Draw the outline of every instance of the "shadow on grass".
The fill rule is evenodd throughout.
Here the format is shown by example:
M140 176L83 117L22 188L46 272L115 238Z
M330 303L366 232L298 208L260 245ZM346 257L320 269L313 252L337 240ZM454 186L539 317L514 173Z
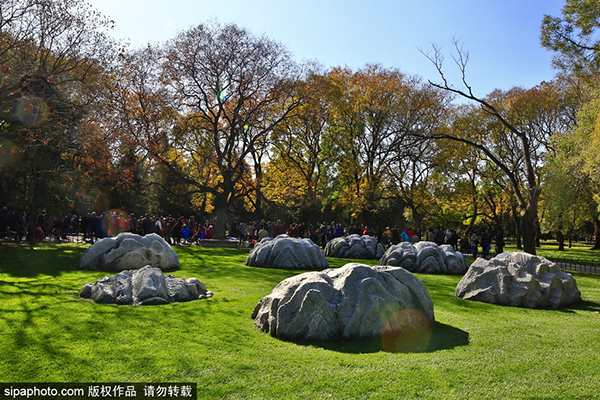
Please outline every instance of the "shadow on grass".
M410 353L427 352L429 353L441 350L447 350L461 346L465 346L469 344L469 333L462 330L440 322L436 322L430 336L428 344L424 350L420 348L420 345L427 340L426 335L416 340L409 340L398 345L396 351L391 351L398 353ZM343 353L351 353L356 354L373 353L381 351L387 351L381 339L361 340L339 341L323 343L298 343L304 345L322 348L328 350Z
M226 276L230 278L240 279L246 282L271 282L274 286L284 279L305 271L252 267L246 266L245 261L249 253L249 249L225 248L200 248L180 247L176 249L180 257L181 271L199 272L203 278L217 279Z
M576 311L576 310L593 312L600 313L600 303L588 301L583 301L576 304L571 305L571 306L558 309L557 311L560 311L564 313L572 313Z
M2 261L0 264L0 273L5 273L14 277L27 278L36 277L40 275L60 276L63 272L76 270L80 258L87 246L80 245L58 244L46 244L34 248L24 245L7 245L5 244L0 247L0 257Z

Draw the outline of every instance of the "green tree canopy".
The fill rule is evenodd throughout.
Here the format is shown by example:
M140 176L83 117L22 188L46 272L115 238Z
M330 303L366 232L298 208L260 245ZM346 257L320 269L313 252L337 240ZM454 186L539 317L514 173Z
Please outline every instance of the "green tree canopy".
M553 59L554 67L567 73L574 73L580 76L592 74L598 71L600 66L600 38L596 30L600 27L600 2L596 0L566 0L560 17L545 15L541 27L541 43L544 47L557 53Z

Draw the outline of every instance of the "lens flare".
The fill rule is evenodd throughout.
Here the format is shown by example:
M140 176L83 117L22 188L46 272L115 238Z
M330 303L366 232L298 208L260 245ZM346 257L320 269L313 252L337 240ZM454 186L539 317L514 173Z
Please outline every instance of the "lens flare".
M17 117L24 125L31 126L38 126L48 119L49 112L47 103L43 99L36 97L23 97L17 103L15 109L15 113Z
M7 165L16 161L18 157L19 149L16 145L9 140L4 138L0 138L0 167Z
M113 209L111 210L107 210L101 217L100 225L102 233L106 236L115 236L127 230L127 222L128 216L123 210L117 209Z
M222 103L226 103L229 99L226 89L220 89L222 90L218 90L217 95L218 99L220 99Z
M424 314L412 309L406 310L402 310L392 316L388 322L383 328L381 337L382 349L387 352L400 353L423 352L427 350L431 338L432 328L427 318Z

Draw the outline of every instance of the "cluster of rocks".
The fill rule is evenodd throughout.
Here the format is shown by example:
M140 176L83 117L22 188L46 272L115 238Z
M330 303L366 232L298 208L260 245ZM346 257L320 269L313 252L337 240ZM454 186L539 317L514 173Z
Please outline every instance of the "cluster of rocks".
M259 301L252 314L256 327L278 338L287 340L324 342L338 340L381 338L382 348L388 351L422 351L426 349L434 322L433 304L425 285L409 271L432 273L463 273L468 267L461 254L453 251L451 247L424 242L413 246L407 243L391 247L376 267L351 262L340 268L301 274L280 282L269 295ZM536 308L555 308L563 307L582 301L574 279L549 260L524 253L504 253L489 261L479 258L473 263L456 288L456 297L503 305Z
M463 274L467 271L468 265L460 252L454 251L451 245L446 245L438 246L436 243L425 241L415 243L415 245L405 242L396 245L392 245L379 260L379 265L385 265L398 266L415 273L448 274Z
M488 261L479 258L469 268L461 254L448 245L439 246L431 242L407 243L391 246L386 253L376 239L368 236L351 235L346 238L337 238L328 243L324 253L310 240L280 235L275 238L265 238L255 246L246 259L247 266L317 271L297 275L280 282L271 293L259 301L252 314L256 327L278 338L287 340L321 342L339 340L380 338L384 350L395 351L408 347L413 351L422 351L426 349L434 322L433 302L425 285L411 273L465 274L457 286L455 295L460 298L510 306L534 308L561 308L581 301L581 295L572 276L547 259L524 253L503 253ZM186 279L164 274L162 270L180 268L177 253L158 235L141 236L124 232L115 238L102 239L87 250L80 259L79 268L123 271L113 276L106 276L84 286L79 296L101 303L140 305L165 304L206 298L214 295L196 278ZM336 269L328 269L327 257L353 258L380 258L378 266L350 263Z
M306 270L323 270L329 266L326 258L320 248L309 239L294 238L283 234L273 238L267 237L257 243L247 257L245 264L249 266L271 268Z
M341 339L363 339L378 338L383 335L394 336L403 331L420 332L429 331L434 323L433 303L425 285L411 273L402 268L383 266L373 267L355 263L350 263L338 269L329 269L319 272L308 272L287 279L278 284L268 296L262 298L256 306L252 315L255 321L255 326L277 338L290 340L309 341L327 341ZM399 318L398 316L408 311L421 318Z
M170 274L165 276L160 269L149 266L134 270L125 270L114 276L106 276L93 283L86 283L80 293L81 297L90 299L97 303L111 303L125 305L151 305L168 304L174 302L183 302L211 297L213 293L207 290L204 284L196 278L178 278Z
M174 270L180 267L178 255L164 239L155 233L144 236L131 233L122 233L114 238L103 238L88 248L81 257L78 268L89 270L122 271L114 276L106 276L93 283L86 283L80 292L80 296L98 303L110 303L128 305L149 305L166 304L174 302L183 302L211 297L213 293L207 290L204 284L196 278L178 278L170 274L165 276L162 270Z
M573 304L581 301L581 295L575 281L571 275L563 271L554 263L543 257L536 256L521 252L505 252L488 261L479 257L470 267L457 286L455 295L460 298L502 305L532 308L550 308L555 309Z
M377 259L383 256L384 252L384 249L381 243L378 243L376 238L368 235L361 236L357 234L352 234L346 237L337 237L328 242L325 247L325 256L329 257L359 259Z
M148 265L163 270L174 270L179 268L179 259L177 254L167 242L160 236L156 234L151 234L144 236L131 233L122 233L114 238L105 238L100 240L88 248L81 257L78 268L87 270L120 271L138 269Z

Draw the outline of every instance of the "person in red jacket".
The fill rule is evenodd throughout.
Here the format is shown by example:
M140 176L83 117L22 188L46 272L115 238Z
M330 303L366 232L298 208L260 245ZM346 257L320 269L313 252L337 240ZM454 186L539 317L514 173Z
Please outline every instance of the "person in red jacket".
M212 225L209 225L208 229L206 231L206 239L213 239L214 237L214 229Z

